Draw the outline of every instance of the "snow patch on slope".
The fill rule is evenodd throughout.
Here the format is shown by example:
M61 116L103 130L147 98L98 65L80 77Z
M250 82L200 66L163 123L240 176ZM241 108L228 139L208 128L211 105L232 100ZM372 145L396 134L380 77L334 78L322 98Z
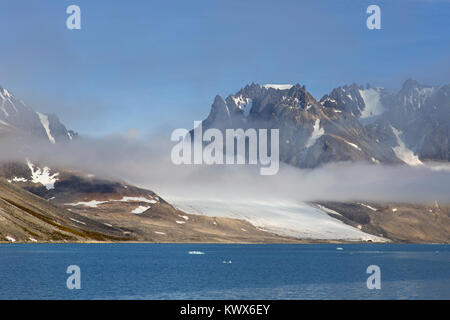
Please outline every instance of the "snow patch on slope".
M5 100L4 102L3 100L2 105L0 110L4 113L5 117L8 117L9 116L8 111L7 113L5 106L4 107ZM2 123L6 124L5 122Z
M369 205L363 203L359 203L360 205L365 207L373 211L377 211L379 210Z
M40 121L42 125L45 130L49 140L52 144L55 144L56 142L54 138L51 134L51 132L49 127L49 123L48 116L38 112L36 112L39 117Z
M291 84L266 84L262 86L267 89L271 88L279 90L288 90L292 88L294 86Z
M360 241L367 241L368 240L380 242L386 241L385 239L365 233L360 230L331 217L326 213L319 209L302 202L283 201L275 202L252 200L239 201L213 200L178 198L173 198L168 200L177 207L185 212L195 214L201 214L212 217L216 216L247 220L258 228L284 236L288 236L303 239L351 240Z
M321 210L327 213L337 215L342 216L342 215L334 210L328 208L322 205L318 204L317 207Z
M152 204L156 204L157 202L158 201L152 199L148 199L144 197L136 197L124 196L122 199L116 200L115 199L102 201L94 200L92 200L87 202L81 201L83 202L71 203L67 203L64 205L77 206L81 205L87 207L96 208L98 205L113 202L143 202ZM139 206L139 207L133 210L132 213L138 214L143 212L152 207L148 206Z
M424 87L420 88L414 88L414 90L412 94L406 95L403 97L403 105L417 105L417 108L420 109L429 97L435 92L435 88L433 87Z
M230 97L233 99L233 100L238 109L242 110L243 111L245 116L248 116L252 107L253 103L253 100L249 98L245 98L241 95L237 97L233 96Z
M36 166L36 170L33 164L29 161L27 159L27 164L31 172L31 181L34 183L39 183L45 186L47 190L49 190L54 189L54 185L57 180L57 175L58 177L59 173L50 174L50 168L46 167L45 166L42 170Z
M0 125L6 126L9 127L11 126L6 122L4 122L4 121L0 119Z
M120 200L110 200L112 201L129 202L144 202L152 204L156 204L158 202L155 200L151 200L144 197L135 197L125 196Z
M380 93L376 90L372 88L364 90L359 90L359 92L364 102L365 106L364 110L361 111L361 118L367 118L378 115L382 114L385 111L383 106L380 101Z
M14 177L12 180L12 182L27 182L28 180L26 178L20 177Z
M422 163L417 155L415 155L413 151L406 147L405 143L402 140L400 136L402 132L391 126L392 129L397 141L398 145L398 146L392 148L395 154L399 159L412 166L422 165L424 163Z
M323 128L320 128L320 119L317 119L314 124L313 129L313 131L305 146L307 148L308 148L314 145L315 143L324 133L325 132Z
M420 109L426 100L427 99L434 93L435 89L436 88L430 87L426 88L420 88L422 89L417 88L415 89L417 93L418 97L418 108Z
M146 211L152 207L149 206L140 206L138 207L131 212L131 213L136 214L140 214Z
M80 205L92 208L97 208L98 205L102 204L107 202L108 201L104 201L90 200L92 201L84 202L71 203L67 203L64 205L73 206L78 206Z
M350 146L360 151L362 151L362 150L359 146L344 139L343 141Z

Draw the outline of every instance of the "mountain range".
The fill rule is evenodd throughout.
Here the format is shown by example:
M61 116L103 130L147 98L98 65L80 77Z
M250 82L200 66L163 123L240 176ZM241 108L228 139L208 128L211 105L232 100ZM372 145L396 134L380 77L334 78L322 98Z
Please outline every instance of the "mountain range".
M28 158L24 147L24 160L0 161L0 241L140 241L163 242L255 242L357 241L450 242L450 208L449 204L427 203L422 204L357 202L316 202L285 208L309 219L298 221L297 216L277 215L284 209L276 205L263 207L235 206L225 202L213 207L210 203L202 207L202 199L193 203L170 203L154 192L122 181L99 177L66 167L50 168L44 164ZM251 84L225 98L216 95L208 116L202 123L204 129L253 128L280 129L280 159L287 164L301 168L314 168L341 161L361 161L375 165L380 164L420 166L427 161L449 162L450 86L426 86L408 79L397 93L384 88L352 84L336 88L317 101L302 85ZM0 86L0 141L14 141L19 149L33 137L50 145L71 143L72 139L83 139L76 133L66 128L55 115L37 112ZM275 226L253 223L260 220L256 212L266 212L274 220L287 218Z
M280 157L283 162L302 168L314 168L327 163L341 161L363 161L374 163L419 165L424 161L449 161L450 111L450 85L435 87L422 85L413 80L407 80L399 92L394 93L380 87L347 85L334 89L317 101L302 85L265 85L251 84L224 99L217 95L208 116L202 123L204 129L213 128L221 129L232 128L276 128L280 130Z

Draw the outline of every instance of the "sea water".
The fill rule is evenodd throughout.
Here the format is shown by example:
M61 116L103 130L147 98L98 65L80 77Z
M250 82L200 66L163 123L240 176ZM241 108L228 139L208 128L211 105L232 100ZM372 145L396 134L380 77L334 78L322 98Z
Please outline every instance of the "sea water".
M300 245L239 245L217 244L1 244L0 249L0 299L271 299L450 299L450 245L349 244L345 245L322 244ZM366 272L370 265L379 266L381 289L368 289L367 280L371 275ZM68 266L79 266L80 289L68 290L67 279L72 275L67 273Z

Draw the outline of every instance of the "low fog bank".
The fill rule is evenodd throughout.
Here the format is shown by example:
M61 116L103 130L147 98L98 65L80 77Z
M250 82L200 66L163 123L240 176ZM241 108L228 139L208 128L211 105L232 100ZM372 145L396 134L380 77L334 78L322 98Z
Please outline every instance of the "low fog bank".
M171 149L176 144L169 141L170 134L140 140L118 136L112 136L100 139L81 138L66 144L54 145L37 141L0 141L0 161L23 160L27 158L42 165L46 165L53 169L62 168L76 169L100 177L119 179L155 191L164 197L173 198L214 199L261 201L316 201L320 200L337 201L412 202L450 202L450 167L448 163L431 163L417 167L377 165L366 163L339 163L331 164L315 169L300 169L281 164L278 174L271 176L260 176L259 165L174 165L170 159Z

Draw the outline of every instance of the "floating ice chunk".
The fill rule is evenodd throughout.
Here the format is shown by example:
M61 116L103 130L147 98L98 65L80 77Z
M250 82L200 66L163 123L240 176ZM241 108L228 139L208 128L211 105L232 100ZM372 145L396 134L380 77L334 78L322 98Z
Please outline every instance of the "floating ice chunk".
M188 254L193 255L204 255L205 253L201 251L189 251Z

